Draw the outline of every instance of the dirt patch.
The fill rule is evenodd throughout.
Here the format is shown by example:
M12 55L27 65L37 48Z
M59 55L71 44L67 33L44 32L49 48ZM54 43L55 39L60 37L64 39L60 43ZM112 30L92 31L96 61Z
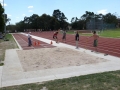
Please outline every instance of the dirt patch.
M18 56L23 67L24 71L29 71L38 70L45 69L58 68L65 67L74 66L78 66L86 64L93 64L107 61L107 60L97 57L89 55L85 53L79 52L71 49L65 48L60 48L57 47L53 48L43 48L39 49L27 50L19 50L17 51L18 55Z

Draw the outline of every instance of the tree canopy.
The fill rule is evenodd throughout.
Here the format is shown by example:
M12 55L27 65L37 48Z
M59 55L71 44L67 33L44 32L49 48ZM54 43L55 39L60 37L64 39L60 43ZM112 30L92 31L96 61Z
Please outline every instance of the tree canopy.
M16 23L15 27L13 24L11 27L13 26L15 28L19 31L23 31L25 29L33 29L37 31L38 29L47 30L56 30L60 28L63 29L68 29L68 26L70 26L73 28L71 29L76 29L80 30L82 29L86 29L86 25L88 21L89 22L92 18L93 19L96 21L102 20L106 23L111 24L117 24L117 17L113 14L109 13L105 15L101 14L95 14L94 12L86 11L84 15L83 13L82 17L81 15L80 18L76 17L72 17L71 20L70 24L67 20L68 20L64 13L62 12L58 9L56 9L55 11L54 9L52 16L45 14L43 14L40 16L36 14L33 14L33 15L29 17L25 16L24 18L25 19L17 23ZM11 19L5 19L9 21Z
M0 4L0 32L4 32L4 15L3 17L4 9L2 7L1 2Z

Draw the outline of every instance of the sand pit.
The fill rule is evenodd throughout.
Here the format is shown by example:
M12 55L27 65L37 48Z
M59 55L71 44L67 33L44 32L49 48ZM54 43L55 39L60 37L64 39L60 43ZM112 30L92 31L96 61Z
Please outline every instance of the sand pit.
M17 51L18 55L18 56L23 67L24 71L42 70L45 69L58 68L65 67L74 66L78 66L86 64L94 64L107 61L108 60L106 60L102 58L97 57L80 52L70 49L66 48L60 48L56 47L54 48L43 48L39 49L27 50L19 50Z

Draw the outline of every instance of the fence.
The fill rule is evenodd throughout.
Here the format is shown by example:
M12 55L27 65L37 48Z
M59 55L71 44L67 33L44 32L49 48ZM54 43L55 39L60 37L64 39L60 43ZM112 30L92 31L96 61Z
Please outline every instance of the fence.
M103 22L102 18L101 20L96 20L93 18L94 19L90 19L86 24L86 29L89 30L97 30L110 29L116 28L115 24L110 24Z

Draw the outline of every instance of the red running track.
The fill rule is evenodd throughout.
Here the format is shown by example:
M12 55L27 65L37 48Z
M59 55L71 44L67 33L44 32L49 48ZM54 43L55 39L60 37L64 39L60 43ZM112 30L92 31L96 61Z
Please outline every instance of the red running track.
M98 51L99 52L115 56L120 57L120 39L108 38L106 38L100 37L98 43L98 49L97 47ZM94 50L93 43L93 38L87 38L87 36L80 36L80 38L79 47L86 48L84 49ZM49 31L47 32L32 32L31 34L36 36L41 37L48 39L51 39L52 41L53 33L55 32L51 32ZM75 46L75 35L73 35L67 34L66 39L67 37L66 44L67 44ZM62 34L59 33L58 36L59 42L62 42Z
M27 36L20 34L13 34L13 35L19 44L22 48L24 50L32 49L43 48L51 48L56 47L50 44L48 44L46 43L32 38L32 46L30 47L28 47L28 40ZM37 42L35 45L34 42ZM41 43L38 43L39 42Z

